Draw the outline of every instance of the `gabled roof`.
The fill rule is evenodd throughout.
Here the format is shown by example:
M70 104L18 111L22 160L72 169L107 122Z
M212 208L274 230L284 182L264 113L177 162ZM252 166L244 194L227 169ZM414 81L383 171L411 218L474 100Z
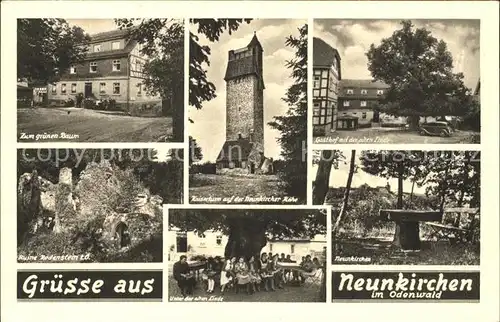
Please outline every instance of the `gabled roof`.
M119 30L114 30L91 35L90 45L101 42L114 40L119 39L125 39L125 46L123 49L102 51L99 52L87 53L85 60L90 60L110 58L116 58L121 57L128 56L135 46L138 43L132 39L129 39L130 33L133 29L122 29L124 30L117 29Z
M371 79L343 79L339 82L341 89L353 88L354 89L385 89L389 88L389 85L379 81L375 81Z
M99 42L112 40L116 39L120 39L127 38L133 29L129 28L130 29L119 29L103 32L90 35L91 38L90 43L94 43Z
M337 50L328 44L323 40L314 36L313 41L313 67L325 67L329 68L333 63L336 58L340 66L341 59Z

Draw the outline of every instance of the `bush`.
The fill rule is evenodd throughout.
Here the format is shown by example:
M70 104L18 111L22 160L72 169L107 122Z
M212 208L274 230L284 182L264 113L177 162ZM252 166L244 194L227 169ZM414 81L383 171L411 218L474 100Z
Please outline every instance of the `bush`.
M96 109L96 104L95 100L87 98L83 100L83 106L85 109L89 109L93 110Z
M162 107L161 102L153 102L149 103L130 103L128 112L130 116L152 117L159 117L163 115L163 111Z

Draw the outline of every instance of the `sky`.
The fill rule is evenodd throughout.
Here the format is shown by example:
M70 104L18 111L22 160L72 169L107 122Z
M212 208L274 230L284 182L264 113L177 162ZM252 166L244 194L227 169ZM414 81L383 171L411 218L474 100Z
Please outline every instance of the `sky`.
M210 43L204 38L200 38L200 43L211 46L210 66L205 66L208 78L216 87L216 98L208 102L204 102L201 110L197 110L193 107L189 107L189 118L195 122L189 125L189 135L195 139L202 150L203 156L202 162L215 161L225 140L226 125L226 93L224 77L229 50L242 48L248 44L252 38L255 31L264 51L263 56L263 76L265 85L264 96L264 153L266 157L279 158L281 148L276 140L280 133L266 125L273 120L273 116L284 115L289 107L280 99L284 97L287 88L294 82L290 77L290 70L285 67L285 61L294 57L294 50L285 46L286 37L290 35L299 36L298 28L305 24L308 20L262 19L253 21L249 24L244 24L235 32L230 35L227 32L223 34L218 42Z
M113 19L65 19L71 26L78 26L83 29L87 33L91 35L102 32L109 31L113 30L118 28Z
M349 79L365 79L372 78L367 68L367 58L365 54L373 42L377 46L382 39L391 36L394 31L400 28L400 20L350 20L323 19L314 21L313 37L319 37L338 50L341 58L341 68L342 78ZM446 42L454 61L454 71L464 73L464 84L474 91L480 75L479 51L480 43L480 20L412 20L413 24L419 27L424 27L430 31L433 36Z
M387 179L369 174L358 168L356 172L354 173L351 185L352 189L365 184L371 187L385 187L388 182L392 191L396 193L398 185L397 179L393 179L387 180ZM339 162L338 170L332 167L330 177L329 186L334 188L345 187L346 185L349 172L349 163L351 156L351 150L342 150L342 153L346 159L342 162ZM410 194L412 183L408 179L403 182L403 191ZM315 179L318 167L317 164L313 164L309 180L314 181ZM415 194L425 194L426 186L419 187L415 184L414 191ZM357 149L356 154L356 166L360 165L359 155L361 151Z

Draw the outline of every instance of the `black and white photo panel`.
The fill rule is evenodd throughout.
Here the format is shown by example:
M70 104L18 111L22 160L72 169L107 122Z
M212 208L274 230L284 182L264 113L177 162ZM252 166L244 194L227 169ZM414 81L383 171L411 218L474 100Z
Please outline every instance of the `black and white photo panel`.
M18 142L184 142L184 19L17 19L17 110Z
M305 204L307 191L307 50L308 29L307 19L191 19L190 24L190 72L189 143L190 147L189 172L189 202L195 204Z
M480 204L481 180L480 176L481 160L480 151L341 150L314 151L313 161L313 199L315 204L328 205L332 212L332 264L415 265L468 265L478 266L480 262Z
M313 28L313 143L344 144L368 143L373 144L387 144L424 143L435 144L480 143L480 21L463 19L407 20L364 20L316 19Z
M168 224L166 236L168 248L168 301L173 302L326 302L326 286L327 258L329 243L327 239L328 220L327 209L298 207L293 209L275 208L266 209L258 208L205 208L201 207L183 208L166 208Z
M162 262L163 252L163 203L177 204L182 203L183 179L183 171L182 150L157 149L17 149L17 258L20 263L83 263L108 262Z

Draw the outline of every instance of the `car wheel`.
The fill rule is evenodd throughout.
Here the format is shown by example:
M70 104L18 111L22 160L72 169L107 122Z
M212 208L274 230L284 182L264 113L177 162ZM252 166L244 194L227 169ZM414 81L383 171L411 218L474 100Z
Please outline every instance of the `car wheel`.
M449 132L447 130L443 130L440 132L440 136L443 137L447 137L449 136Z

